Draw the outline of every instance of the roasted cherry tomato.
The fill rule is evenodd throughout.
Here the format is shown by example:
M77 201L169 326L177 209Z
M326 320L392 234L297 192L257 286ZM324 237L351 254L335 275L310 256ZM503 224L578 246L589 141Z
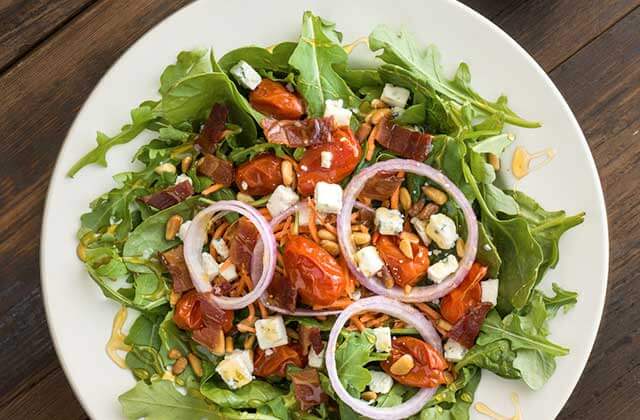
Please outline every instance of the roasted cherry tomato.
M250 103L255 109L264 114L277 119L282 119L293 120L298 119L304 115L305 111L302 99L293 93L288 91L283 84L264 78L255 90L250 93Z
M442 384L446 383L444 372L448 366L446 361L441 354L436 351L431 345L420 339L408 336L403 336L392 339L392 350L389 358L381 363L382 369L387 373L392 376L394 380L404 385L423 388L432 388ZM391 372L391 366L401 357L406 354L412 355L414 366L406 375L396 375Z
M244 163L237 168L235 176L235 183L240 191L253 196L263 196L271 193L275 190L277 186L283 183L280 166L283 160L271 154L263 154L256 158Z
M204 325L202 314L200 307L200 303L197 292L192 290L181 296L174 309L173 319L176 325L181 329L190 331L202 328Z
M462 283L455 289L441 300L440 310L443 317L450 323L455 324L466 313L468 309L480 302L482 293L481 289L480 282L485 276L487 272L487 267L474 263Z
M413 286L426 275L429 267L429 263L428 248L417 244L412 244L413 259L410 259L403 254L398 245L399 238L395 237L382 235L376 243L376 247L380 255L398 286L403 287L407 285Z
M309 195L313 194L316 183L320 181L331 183L339 183L353 171L359 162L362 155L362 149L349 128L342 127L333 131L332 136L332 142L315 146L307 149L303 155L299 163L298 182L298 189L301 194L305 195ZM321 152L330 152L332 156L331 163L329 168L325 168L321 166Z
M305 361L298 346L292 345L284 345L273 348L268 356L266 352L258 347L255 349L254 364L254 375L261 377L277 376L282 377L286 376L286 369L289 364L302 368L305 364Z
M297 290L302 302L308 305L330 305L345 293L347 278L342 268L330 254L316 243L302 236L291 236L285 246L283 256L285 270L292 284Z

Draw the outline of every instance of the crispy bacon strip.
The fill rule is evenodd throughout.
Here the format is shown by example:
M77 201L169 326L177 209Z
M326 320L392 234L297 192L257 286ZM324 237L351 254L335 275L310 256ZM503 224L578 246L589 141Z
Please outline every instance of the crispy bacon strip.
M264 119L261 124L265 137L269 143L282 144L291 147L306 147L329 143L332 141L331 131L333 127L333 117L325 118L309 118L305 120L286 120Z
M479 303L469 309L462 318L455 323L449 332L448 336L467 348L472 348L478 335L482 324L487 314L492 307L491 303L483 302L485 303Z
M217 103L213 105L208 118L201 132L198 136L195 143L200 146L205 153L214 153L217 144L222 140L226 121L228 117L228 110L225 105Z
M302 350L302 354L306 356L309 352L309 349L312 348L316 354L320 354L324 346L322 341L320 329L317 327L310 327L300 324L298 330L300 338L300 343Z
M396 190L398 190L403 181L403 177L398 176L397 174L384 173L380 173L367 181L359 197L363 197L372 200L377 200L382 201L390 199Z
M187 180L169 187L155 193L138 198L138 200L146 204L159 210L162 210L172 206L180 202L193 195L194 191L191 183Z
M376 135L376 141L387 149L405 158L417 160L421 162L425 160L430 149L431 141L431 135L426 133L422 133L405 128L397 125L388 118L380 122L379 128Z
M250 266L251 260L259 235L257 229L253 223L243 216L235 225L230 240L230 258L232 263L241 271L250 272Z
M294 393L296 398L299 403L302 410L306 410L327 401L328 397L321 388L317 370L313 368L307 368L290 375L294 386Z
M182 244L160 254L162 263L163 263L169 272L173 283L173 290L178 293L181 293L193 289L194 287L185 262L183 251L183 246Z
M291 312L295 311L297 299L297 288L290 282L288 278L281 273L277 271L276 272L268 289L268 298L270 303L287 310Z
M226 187L230 186L234 180L234 168L232 163L210 154L205 153L203 158L198 161L197 168L197 173L210 178L215 182L213 183L221 184Z

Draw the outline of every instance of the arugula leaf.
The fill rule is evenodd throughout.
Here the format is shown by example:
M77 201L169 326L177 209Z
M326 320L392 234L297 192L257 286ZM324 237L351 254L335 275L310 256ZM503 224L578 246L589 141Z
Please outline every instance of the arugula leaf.
M506 97L502 96L495 102L490 102L483 98L470 87L470 75L468 67L464 62L460 64L453 80L448 80L443 74L440 61L440 55L436 47L432 45L423 50L420 49L412 35L404 31L396 33L386 26L377 26L370 35L369 44L371 51L383 50L378 57L387 63L382 65L381 70L390 65L398 66L407 70L418 79L420 83L427 85L439 94L456 102L461 105L468 102L477 110L487 114L504 113L506 122L516 125L533 128L541 126L538 122L527 121L517 116L507 105Z
M488 206L494 214L502 213L506 215L516 215L519 211L519 205L511 196L507 194L501 189L492 184L483 184L482 188L484 199Z
M365 365L371 362L386 360L389 354L374 353L375 336L370 330L366 330L361 333L352 332L345 334L345 340L336 348L336 363L338 376L347 391L353 396L358 397L362 392L371 380L371 374Z
M218 64L225 72L229 72L231 68L240 61L245 61L255 69L260 70L276 71L289 73L291 69L289 63L290 57L298 44L294 42L282 42L270 48L265 48L254 46L244 47L232 50L221 57Z
M420 420L469 420L469 410L473 401L473 397L480 381L481 375L480 369L472 366L463 369L457 379L446 387L441 387L431 400L428 402L426 407L422 410L417 418Z
M332 67L336 64L346 64L348 55L340 45L343 35L335 30L335 25L307 11L303 16L301 36L297 46L290 57L289 64L297 70L299 74L296 80L299 89L306 101L308 116L315 117L323 115L326 99L343 99L346 107L356 107L360 101L353 93L347 84Z
M377 69L361 68L349 68L346 63L338 63L333 66L334 69L338 74L347 84L352 89L357 90L366 87L372 87L374 86L382 88L383 84Z
M389 392L385 394L380 395L375 401L377 407L391 407L396 406L400 404L404 401L404 395L408 393L409 388L399 383L395 383Z
M230 390L219 387L211 381L204 382L200 388L200 392L208 399L220 407L237 409L258 408L279 397L286 393L268 382L255 380L236 390Z
M190 51L181 51L177 57L176 63L171 65L167 66L160 77L161 85L159 89L160 94L164 96L178 81L188 76L204 73L208 73L212 71L211 61L209 59L208 51L204 49L198 49Z
M478 245L476 257L477 261L488 268L487 274L489 278L497 278L502 264L502 260L497 250L497 249L482 223L478 221Z
M577 302L578 293L565 290L560 287L557 283L553 283L552 288L555 294L554 296L549 297L545 295L543 299L545 306L550 318L554 317L561 308L562 308L565 313L573 307Z
M402 125L424 125L426 122L426 106L425 102L420 104L416 104L409 107L400 114L395 120L396 123Z
M472 145L471 148L474 151L478 153L491 153L500 156L509 145L513 142L515 138L513 134L509 133L505 133L489 137Z
M455 371L461 371L464 367L473 366L477 366L481 368L489 370L502 377L513 379L517 379L521 377L520 372L512 365L517 355L511 348L508 340L498 340L485 345L476 345L469 350L462 360L455 365Z
M555 358L548 354L537 350L527 349L522 349L517 352L517 356L513 362L513 366L520 371L524 382L533 390L537 390L541 388L553 374L556 367Z

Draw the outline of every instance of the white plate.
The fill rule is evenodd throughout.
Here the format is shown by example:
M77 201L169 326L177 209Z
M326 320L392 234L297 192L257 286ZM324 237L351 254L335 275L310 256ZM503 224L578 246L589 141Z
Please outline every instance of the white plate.
M144 99L156 97L160 72L182 49L213 46L218 54L237 47L254 44L267 46L282 40L296 40L303 10L307 9L336 22L348 42L369 34L375 25L381 23L409 29L425 44L434 43L440 48L447 71L453 71L460 60L470 64L474 87L489 99L506 92L514 110L525 117L543 121L544 127L535 130L515 129L518 143L533 151L553 146L559 154L552 162L524 179L516 186L534 197L546 208L587 212L585 222L565 235L561 242L561 256L559 266L547 274L544 283L547 287L553 281L580 293L578 305L567 315L560 315L551 325L553 340L572 349L569 356L558 359L557 371L542 390L533 393L519 382L501 379L489 373L484 374L476 399L507 415L514 410L509 396L515 391L519 394L524 416L528 419L549 419L556 416L569 397L584 367L595 339L605 299L608 265L608 236L604 201L595 165L584 137L570 109L552 82L530 56L499 28L467 7L451 1L346 1L342 0L257 2L236 0L223 2L201 1L184 8L161 23L135 43L110 69L87 100L71 128L59 156L48 193L42 233L41 256L43 295L53 341L68 379L86 411L93 419L114 419L122 416L117 396L132 387L134 381L129 372L118 368L107 357L104 350L117 305L103 297L75 255L76 236L80 216L93 198L113 186L111 175L130 168L130 159L135 149L150 138L145 137L110 151L108 170L93 166L82 170L74 179L65 178L65 173L75 161L93 147L96 129L113 134L128 118L128 111ZM472 418L482 417L472 409Z

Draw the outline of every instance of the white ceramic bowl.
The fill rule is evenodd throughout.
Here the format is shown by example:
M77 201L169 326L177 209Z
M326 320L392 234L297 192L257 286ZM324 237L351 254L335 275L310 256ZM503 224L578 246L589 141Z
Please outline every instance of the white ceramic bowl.
M65 173L75 161L93 147L96 129L112 133L128 120L128 111L144 99L156 97L160 72L183 49L213 46L218 55L234 48L251 44L267 46L283 40L296 40L303 11L307 9L336 22L348 42L369 34L375 25L381 23L409 29L425 44L434 43L441 49L447 71L453 71L458 62L464 60L470 65L475 88L486 97L493 98L506 93L514 110L525 117L542 121L544 126L536 130L514 129L518 143L533 151L553 146L558 156L548 165L515 185L536 198L545 208L587 212L585 222L562 237L560 264L545 277L546 288L553 281L580 293L578 305L567 315L561 315L551 323L552 340L570 348L571 354L558 360L557 371L542 390L533 393L520 382L504 380L489 373L484 374L476 399L507 415L512 414L511 392L518 392L525 419L550 419L556 416L569 397L585 365L596 336L605 298L608 267L608 236L604 201L595 165L582 132L561 94L534 60L504 32L471 9L452 1L346 1L342 0L302 1L286 0L263 2L244 0L217 2L203 0L186 7L163 21L134 44L108 71L85 103L70 130L59 156L48 193L42 233L41 256L43 296L53 341L68 379L86 411L93 419L113 419L123 417L116 397L134 385L132 376L112 363L104 351L118 305L104 298L75 255L76 235L80 217L92 199L113 186L111 175L130 168L130 159L136 148L150 138L144 135L130 144L113 149L108 155L109 167L105 169L93 166L82 170L74 179L65 178ZM358 47L359 61L372 60L365 47ZM472 418L482 417L472 408Z

